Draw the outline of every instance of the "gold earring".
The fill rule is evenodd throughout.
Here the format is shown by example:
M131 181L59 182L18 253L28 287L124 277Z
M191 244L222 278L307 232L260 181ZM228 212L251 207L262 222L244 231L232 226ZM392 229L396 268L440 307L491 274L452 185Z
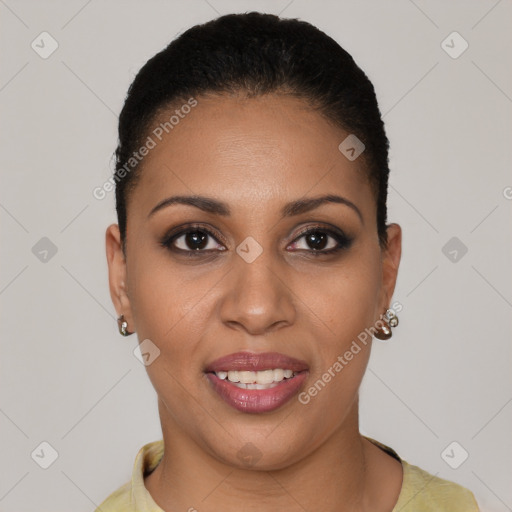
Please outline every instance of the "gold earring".
M392 331L391 327L396 327L398 324L398 318L395 313L392 309L387 309L380 321L382 325L377 329L374 335L377 338L384 341L390 339L392 335Z
M128 329L128 324L124 317L124 315L121 315L117 320L119 331L121 335L125 336L125 337L130 335L134 333L133 332L129 332Z

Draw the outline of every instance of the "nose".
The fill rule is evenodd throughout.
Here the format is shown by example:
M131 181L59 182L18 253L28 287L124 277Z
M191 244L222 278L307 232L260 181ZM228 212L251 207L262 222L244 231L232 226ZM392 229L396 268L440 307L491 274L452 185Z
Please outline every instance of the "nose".
M236 254L233 267L224 281L225 290L220 308L221 321L230 328L241 330L252 335L262 335L268 332L291 325L295 322L296 311L294 294L283 270L281 262L272 261L270 251L265 251L256 259L249 264Z

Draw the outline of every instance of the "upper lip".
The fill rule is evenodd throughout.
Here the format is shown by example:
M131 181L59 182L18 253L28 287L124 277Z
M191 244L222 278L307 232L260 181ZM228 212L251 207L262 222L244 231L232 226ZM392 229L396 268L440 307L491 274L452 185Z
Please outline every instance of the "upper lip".
M235 371L258 371L270 369L289 369L295 372L307 370L309 366L305 362L283 354L274 352L257 353L249 352L237 352L222 357L212 362L205 368L204 372Z

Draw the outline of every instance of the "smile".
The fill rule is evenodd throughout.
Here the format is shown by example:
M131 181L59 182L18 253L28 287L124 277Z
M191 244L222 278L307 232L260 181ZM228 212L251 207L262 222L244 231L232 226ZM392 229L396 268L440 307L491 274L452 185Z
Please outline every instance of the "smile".
M214 392L228 404L239 411L247 413L258 413L269 412L279 408L289 401L299 390L307 376L308 368L304 362L278 353L255 353L241 352L221 358L212 363L206 368L205 372Z

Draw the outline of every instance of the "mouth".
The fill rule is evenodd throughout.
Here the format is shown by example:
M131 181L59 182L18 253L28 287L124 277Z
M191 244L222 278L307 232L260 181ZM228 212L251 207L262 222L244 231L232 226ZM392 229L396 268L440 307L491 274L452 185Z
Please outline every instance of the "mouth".
M241 352L218 359L209 365L204 371L214 391L228 404L239 411L247 413L258 413L269 412L279 408L289 401L299 390L307 376L308 367L305 362L277 353L257 353Z
M213 372L218 379L222 380L226 380L237 387L243 389L256 389L260 390L273 388L283 381L294 377L301 372L295 372L290 369L267 369L269 370L255 371L238 371L234 370Z

